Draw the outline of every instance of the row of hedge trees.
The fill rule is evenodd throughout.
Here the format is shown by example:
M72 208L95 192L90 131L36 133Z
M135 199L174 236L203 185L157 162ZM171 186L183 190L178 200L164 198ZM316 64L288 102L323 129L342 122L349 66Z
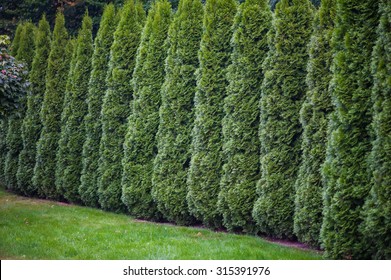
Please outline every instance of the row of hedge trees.
M26 100L26 110L1 122L1 181L10 189L23 195L62 200L117 212L126 212L137 218L188 225L200 222L211 228L224 227L230 231L262 234L278 238L297 239L312 246L325 248L327 258L391 258L391 155L390 151L391 131L391 60L391 1L323 0L318 10L307 0L281 0L272 13L267 0L247 0L240 5L234 0L207 0L204 6L200 0L181 0L174 14L168 0L157 0L146 15L140 3L128 0L120 11L111 4L106 6L97 35L93 44L91 18L86 14L77 38L69 38L62 13L58 13L52 36L44 16L37 27L28 22L18 27L11 51L30 67L31 91Z

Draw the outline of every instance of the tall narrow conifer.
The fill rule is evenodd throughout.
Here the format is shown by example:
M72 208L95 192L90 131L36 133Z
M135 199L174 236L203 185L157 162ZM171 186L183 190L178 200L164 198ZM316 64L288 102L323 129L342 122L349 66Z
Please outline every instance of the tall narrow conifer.
M158 145L158 153L154 161L152 196L167 220L182 224L190 224L195 220L189 212L186 200L187 190L186 180L191 158L190 148L191 140L191 132L194 120L194 113L193 109L196 84L195 72L199 65L197 53L198 53L202 32L203 7L200 0L181 0L176 14L170 26L168 38L169 48L166 63L166 75L162 90L162 103L159 111L160 119L157 137Z
M333 39L334 56L332 69L333 75L330 86L334 110L331 120L326 159L323 169L323 174L326 187L324 198L324 216L321 235L323 245L328 258L367 258L366 252L363 252L364 244L363 235L358 228L363 221L362 209L366 198L371 188L371 182L368 170L368 158L371 148L371 138L369 128L371 121L371 92L373 85L370 57L377 37L376 30L379 21L378 12L378 1L372 0L367 1L353 0L337 0L337 13Z
M110 4L105 7L98 32L95 41L94 52L92 60L92 70L90 80L87 100L88 104L88 113L84 120L86 139L83 146L82 159L81 183L79 189L80 196L84 204L95 208L99 205L98 201L97 186L98 172L99 150L99 146L102 133L101 126L101 113L103 97L107 89L106 79L110 55L110 49L113 42L115 29L117 24L115 9L114 4Z
M326 153L327 135L329 116L333 109L331 102L331 97L328 89L331 78L331 72L330 67L332 60L332 56L331 39L334 25L335 7L335 0L323 0L320 8L315 18L313 32L309 46L309 61L307 67L307 83L308 89L305 100L300 111L300 121L303 127L302 160L296 183L295 212L294 221L294 231L300 241L318 247L320 244L320 230L322 222L323 200L323 186L321 172L321 166L325 159Z
M18 46L19 46L16 54L15 58L21 62L25 63L28 70L31 70L32 62L34 58L35 50L35 35L36 28L34 24L30 22L25 22L27 23L23 24L23 28L20 35L20 40Z
M100 144L100 151L98 188L99 202L103 209L114 211L125 211L125 206L121 200L122 190L121 184L123 149L123 144L126 132L128 118L131 113L131 103L133 96L132 76L134 69L137 50L140 40L142 29L145 19L145 14L140 3L135 4L133 0L128 0L125 4L121 12L121 17L117 28L114 34L114 40L111 50L111 56L107 80L107 84L108 88L104 97L102 108L102 136Z
M88 112L88 108L86 100L88 92L88 87L92 65L93 46L92 35L92 19L86 13L83 19L82 25L77 38L77 44L76 61L72 74L72 86L66 106L66 111L64 115L66 125L62 128L59 148L62 149L61 145L66 145L61 156L65 158L65 164L58 165L62 170L61 174L62 178L58 178L57 190L67 200L74 203L81 202L81 199L78 190L80 183L80 178L82 166L82 150L85 139L85 129L83 121L85 116ZM64 158L58 157L58 162L64 161ZM64 137L66 140L61 139Z
M18 24L16 29L14 38L12 42L11 49L11 50L10 54L15 57L17 55L20 43L21 35L22 32L24 27L24 23L22 22Z
M301 159L301 136L302 130L299 120L299 114L306 91L305 77L308 58L307 47L312 30L313 14L313 6L309 0L282 0L277 4L274 21L274 36L271 40L272 45L265 63L265 77L262 87L260 127L261 152L261 179L258 183L258 191L259 197L254 206L253 216L259 227L259 230L268 235L280 238L293 238L293 223L295 190L294 186Z
M223 104L228 83L226 75L226 69L230 63L232 28L237 7L236 0L206 0L203 22L203 34L201 40L199 55L199 68L197 72L197 87L195 95L194 107L195 120L192 132L191 159L187 182L188 186L187 202L191 213L208 227L220 227L222 223L222 218L216 206L218 194L220 189L220 180L222 173L222 148L223 144L222 129L222 120L224 115Z
M259 104L261 96L261 87L264 76L262 66L268 51L267 35L272 25L272 13L266 0L248 0L240 6L235 20L234 33L232 40L233 51L232 56L232 63L229 67L227 76L229 83L224 104L225 116L222 123L224 142L223 148L224 158L224 167L221 182L221 191L219 195L218 206L224 218L224 226L231 230L244 230L248 232L254 231L254 222L251 215L255 198L256 184L259 178L260 167L259 158L260 143L259 138Z
M159 0L152 7L149 12L146 24L143 30L140 46L138 50L135 70L133 75L134 97L132 115L130 116L124 146L123 172L122 183L122 199L131 214L136 217L158 220L161 216L152 198L151 192L152 186L152 179L153 161L156 155L157 149L156 134L159 122L159 109L161 101L160 90L163 83L165 74L164 63L167 53L167 45L166 41L168 28L172 17L172 12L170 3L166 0Z
M49 24L44 15L39 23L38 29L36 32L35 49L35 55L32 64L32 68L29 74L30 89L30 93L27 97L27 108L26 115L23 121L21 130L23 143L23 149L19 156L19 162L17 176L18 187L25 195L36 195L36 186L33 185L32 178L34 173L34 169L36 157L36 146L42 126L39 114L42 105L43 97L45 90L45 79L48 62L48 58L50 51L50 43L51 37Z
M56 164L55 157L58 146L60 131L61 109L63 105L63 100L70 59L72 55L73 46L73 42L68 40L68 35L64 25L65 21L62 13L58 12L56 18L50 52L48 61L48 65L46 77L46 88L40 113L42 128L39 140L37 146L36 163L34 169L34 173L33 182L38 190L38 194L43 197L56 198L55 177L55 170Z

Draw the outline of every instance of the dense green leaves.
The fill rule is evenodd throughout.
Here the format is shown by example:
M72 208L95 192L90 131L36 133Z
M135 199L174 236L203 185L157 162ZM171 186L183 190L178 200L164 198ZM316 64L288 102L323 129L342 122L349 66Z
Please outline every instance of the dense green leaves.
M315 18L313 32L309 46L309 61L307 67L307 84L308 90L300 112L300 121L303 127L302 160L296 184L295 210L294 223L294 231L300 241L319 247L320 243L320 230L322 222L323 200L323 188L321 172L320 171L326 155L327 133L329 119L329 115L332 111L331 97L328 89L331 78L331 72L330 67L332 60L332 56L331 39L334 25L335 7L335 0L323 0L319 11Z
M132 76L135 64L137 50L140 40L142 29L145 19L145 14L140 3L135 4L133 0L128 0L123 8L121 12L121 18L114 34L114 40L111 50L111 55L107 80L107 84L108 88L104 97L102 108L102 136L100 146L99 173L98 188L99 202L103 209L115 211L125 211L125 207L121 200L122 190L121 184L123 149L123 144L126 132L128 118L131 113L131 103L133 96Z
M367 161L371 146L371 139L369 129L371 121L371 90L373 85L370 59L376 38L376 28L378 24L378 1L337 0L337 15L335 29L333 37L334 43L333 77L330 85L334 111L331 121L326 161L323 170L326 185L324 217L321 235L327 258L365 258L363 237L359 230L359 226L363 219L362 212L363 204L371 188Z
M157 150L156 134L159 122L159 108L161 103L160 90L163 83L165 74L164 65L168 47L166 43L167 33L172 16L171 6L167 0L160 0L155 3L149 12L146 24L143 30L141 41L137 54L136 67L133 75L134 87L134 97L132 110L132 114L129 119L126 136L124 144L124 150L122 186L122 200L127 207L131 215L139 218L160 219L161 215L158 210L151 196L153 163Z
M313 8L309 0L283 0L277 4L275 12L274 29L271 35L271 47L265 63L265 77L262 87L260 128L261 152L261 167L262 177L258 184L258 191L259 197L254 206L253 216L262 232L280 238L293 238L294 197L295 193L294 185L301 159L301 136L302 130L299 120L299 114L306 88L305 80L307 60L308 60L307 47L312 28Z
M229 81L224 106L223 132L224 140L223 148L224 158L224 168L221 180L221 191L219 195L218 206L224 217L224 226L231 230L243 230L249 232L254 232L254 223L251 215L255 198L256 184L259 178L260 169L259 158L260 143L258 134L259 128L259 103L261 96L261 87L264 76L262 66L268 51L267 34L271 27L272 21L272 14L266 0L249 0L240 6L235 22L232 43L233 48L232 63L229 68L227 77Z
M54 27L52 43L48 61L48 65L46 79L46 87L40 116L42 128L39 140L37 146L36 164L34 170L33 184L37 187L39 196L53 198L57 197L55 185L55 170L56 164L55 155L58 149L58 143L60 136L60 122L66 83L71 55L73 48L73 43L67 43L68 35L64 25L64 17L61 13L57 13L56 22Z
M190 215L186 201L187 189L186 179L190 163L190 157L191 131L193 126L194 116L193 105L196 88L196 79L194 74L199 65L197 55L201 38L202 28L203 7L200 0L181 0L177 12L169 29L168 40L169 48L166 63L166 75L162 90L162 103L160 109L160 122L157 136L158 146L158 153L154 162L152 195L157 204L159 209L169 221L173 221L179 224L191 224L195 219Z
M113 42L115 30L117 23L114 5L110 4L105 8L99 30L95 40L94 53L92 59L92 69L87 98L88 106L88 113L84 119L85 133L86 139L83 146L82 157L82 162L81 183L79 187L79 194L84 204L89 206L96 207L99 205L98 200L97 188L98 176L99 146L102 133L101 122L101 113L103 98L107 88L106 79L110 55L110 48Z
M50 27L44 15L39 24L38 30L36 32L35 48L36 48L31 70L29 75L30 87L29 95L27 97L27 108L26 115L23 121L21 132L22 132L23 148L19 156L19 164L17 174L17 178L18 188L25 194L30 196L37 194L36 186L33 185L32 179L34 171L36 156L36 146L42 127L39 113L41 109L45 87L45 79L48 62L48 59L50 51L50 42L51 40Z
M222 172L222 149L223 141L222 137L223 101L226 94L226 87L228 83L226 76L226 69L230 62L231 47L230 42L232 35L232 28L237 6L235 0L206 0L203 22L203 32L199 54L199 61L200 65L197 71L197 85L194 102L195 106L194 110L195 118L192 133L191 160L188 177L188 189L187 200L190 212L207 226L212 227L221 227L221 216L216 206L218 194L220 190L220 180Z
M88 109L86 101L92 65L93 44L92 35L92 19L86 14L83 19L82 27L78 34L77 43L77 49L74 68L72 73L71 88L69 95L64 108L63 117L66 125L62 127L59 148L64 151L61 156L57 158L58 162L65 160L65 164L61 164L56 167L62 169L58 174L62 177L57 177L56 187L60 194L66 199L71 202L80 202L81 200L78 190L82 166L82 149L85 138L85 129L83 121ZM63 144L67 147L62 147Z

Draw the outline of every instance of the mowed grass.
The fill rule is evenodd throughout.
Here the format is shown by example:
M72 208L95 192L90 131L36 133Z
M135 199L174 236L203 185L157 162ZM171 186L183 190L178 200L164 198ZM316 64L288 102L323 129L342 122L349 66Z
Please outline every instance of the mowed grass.
M179 259L296 259L320 259L322 255L315 251L292 248L268 242L258 237L232 234L221 232L214 232L206 229L175 226L171 225L137 221L126 215L110 213L95 209L71 205L65 205L57 202L26 198L14 195L0 189L0 259L92 259L107 260L162 259L166 260Z

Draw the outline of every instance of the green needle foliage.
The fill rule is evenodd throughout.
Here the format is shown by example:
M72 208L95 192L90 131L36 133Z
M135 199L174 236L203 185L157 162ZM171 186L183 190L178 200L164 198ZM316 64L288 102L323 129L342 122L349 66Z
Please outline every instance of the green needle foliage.
M5 175L4 171L5 167L5 163L7 152L6 137L8 129L8 123L7 119L1 118L0 121L0 184L5 184Z
M106 79L110 57L110 48L114 39L114 34L117 23L114 4L110 4L105 7L99 29L95 40L94 53L92 59L92 69L87 99L88 103L88 113L84 120L86 139L84 143L82 154L82 162L81 183L79 187L79 194L84 204L93 207L99 207L97 189L98 172L99 150L99 146L102 133L101 128L101 113L103 97L107 89Z
M36 32L36 39L35 43L36 49L31 71L29 75L29 80L31 84L30 93L27 98L27 108L26 115L23 121L22 130L23 149L19 156L19 163L17 175L18 188L26 195L32 196L37 194L36 186L33 185L32 178L34 174L34 169L36 157L36 146L42 126L39 114L42 105L43 97L45 90L45 77L48 64L48 60L50 49L51 36L49 23L44 15L40 21L38 29Z
M122 188L121 183L122 167L121 163L123 156L123 144L125 137L127 126L127 120L131 113L131 103L133 96L132 76L135 64L137 50L140 40L142 30L145 19L145 15L141 3L134 4L134 0L128 0L125 4L121 13L121 17L117 28L114 34L114 42L111 48L111 56L107 81L108 89L103 99L102 112L102 137L100 145L99 173L98 188L99 202L103 209L119 212L125 210L125 205L121 202Z
M134 86L134 97L132 115L130 116L124 146L123 172L122 183L122 200L127 207L131 215L138 218L143 218L157 220L161 219L161 215L158 210L152 198L151 192L152 186L152 181L153 161L157 152L157 141L155 136L158 129L159 121L159 109L161 102L160 90L164 81L165 74L164 63L166 58L168 46L166 42L167 34L172 17L171 4L166 0L159 0L154 4L149 12L146 24L142 34L140 46L138 50L135 69L133 76Z
M63 168L62 173L62 178L58 178L60 184L56 185L58 191L68 201L76 203L81 201L78 189L80 184L80 179L82 167L82 151L85 138L85 128L83 120L88 111L88 107L86 101L88 93L89 83L92 66L93 45L92 34L92 21L87 12L83 19L82 26L77 39L77 44L76 63L73 70L72 77L72 89L68 97L65 114L65 125L61 132L60 145L67 145L64 149L60 146L59 150L63 149L64 153L58 159L59 167ZM65 164L60 163L65 159Z
M375 137L370 160L370 169L373 175L373 185L365 209L365 226L364 233L370 245L371 258L380 259L391 259L391 185L391 155L390 151L391 135L391 74L391 35L390 31L391 23L391 1L382 0L380 4L380 24L377 31L378 37L373 54L372 69L374 76L374 86L372 92L372 99L374 104L373 111L373 120L372 125Z
M280 238L293 238L293 223L295 190L294 186L301 159L301 136L302 130L299 120L299 112L302 105L306 87L306 67L308 59L307 44L311 35L313 18L313 7L309 0L283 0L278 3L275 11L274 28L274 36L271 40L272 45L265 63L265 77L262 87L260 127L261 153L261 163L262 177L258 184L258 191L259 197L254 206L253 216L259 227L260 231L268 235Z
M229 86L227 88L227 96L224 103L225 116L223 120L223 131L224 141L223 150L225 163L221 180L221 191L219 195L218 206L224 218L224 226L230 230L243 230L251 233L255 230L252 216L252 210L256 196L256 184L259 179L260 168L259 157L260 144L259 139L259 103L261 96L261 87L264 76L262 66L269 49L268 45L267 36L272 24L272 13L266 0L247 0L240 7L235 20L234 33L232 40L233 51L232 56L232 63L228 69Z
M56 198L57 196L55 185L55 170L56 164L55 155L58 148L58 143L60 136L60 131L61 110L63 103L67 76L69 71L69 63L72 55L73 47L72 41L68 42L68 34L64 25L65 23L63 14L59 12L56 17L48 63L46 78L46 89L43 100L42 108L40 114L42 128L39 140L37 144L36 164L34 170L33 184L38 188L38 193L41 197Z
M24 23L22 22L23 23L19 23L16 29L13 41L11 46L11 50L10 54L15 57L18 53L19 45L20 47L21 34L24 28Z
M169 48L166 63L166 75L162 90L162 102L159 113L160 119L157 137L158 141L158 153L154 162L152 195L157 204L159 209L164 215L167 220L182 224L189 224L195 221L189 212L186 200L187 190L186 180L190 162L191 152L190 154L191 135L194 119L193 107L196 84L195 72L199 65L197 56L202 33L203 6L200 0L181 0L177 12L169 29Z
M378 11L378 1L337 0L337 15L333 40L334 44L333 77L330 85L334 111L331 121L331 129L328 143L326 160L323 171L326 187L324 199L324 216L321 235L327 258L365 258L363 236L360 232L359 227L363 220L362 210L366 198L371 188L367 161L371 147L371 140L369 128L371 121L371 92L373 84L370 59L376 38L376 28L379 22Z
M69 72L67 76L65 95L63 99L63 104L61 118L61 122L60 127L61 127L58 144L58 149L56 155L56 167L55 174L56 192L58 196L57 200L58 199L64 199L63 195L64 191L62 188L63 184L63 180L65 177L65 171L68 164L67 151L67 143L69 140L68 134L65 131L68 120L71 114L70 100L73 93L74 78L74 74L77 61L78 44L77 39L71 39L69 45L72 45L68 51L72 50L71 59L70 61Z
M326 156L327 135L329 116L333 109L331 102L331 97L328 89L331 78L331 72L330 68L332 60L332 55L331 40L334 26L335 6L335 0L323 0L314 22L313 34L310 41L309 50L309 61L307 67L307 83L308 89L305 100L300 111L300 121L303 127L302 160L296 184L295 210L294 223L294 231L299 240L316 247L320 247L320 230L322 223L323 197L323 187L322 178L320 170Z
M25 96L21 102L20 107L17 113L9 117L8 122L8 129L6 138L7 152L4 169L5 181L7 188L17 191L18 193L22 193L21 189L18 188L17 181L17 173L18 169L19 155L23 148L22 131L22 125L25 112L26 98ZM16 57L17 60L25 63L25 69L30 70L32 60L33 60L35 48L35 41L34 36L36 27L30 22L24 24L20 35L19 46Z
M20 37L19 45L17 53L15 57L18 60L25 63L28 69L30 70L31 68L35 53L35 33L36 29L35 25L30 22L26 22L28 23L23 24L23 28L21 32Z
M192 132L191 159L187 183L188 187L187 199L189 210L195 217L209 227L216 228L221 227L222 219L216 206L218 194L220 190L220 180L222 173L222 148L223 144L222 129L222 120L224 115L223 104L228 83L225 71L230 63L232 29L237 7L236 0L206 0L203 22L203 32L199 54L199 61L200 65L197 71L197 87L195 95L194 108L195 120Z

